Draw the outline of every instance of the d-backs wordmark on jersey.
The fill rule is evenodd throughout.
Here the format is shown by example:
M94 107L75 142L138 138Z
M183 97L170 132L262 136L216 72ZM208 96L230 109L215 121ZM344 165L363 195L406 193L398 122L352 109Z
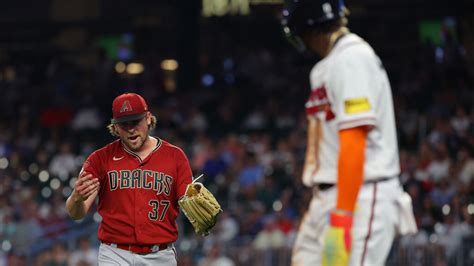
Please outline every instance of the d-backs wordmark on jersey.
M173 181L173 177L162 172L150 170L135 169L134 171L128 170L119 170L121 171L114 170L107 172L109 187L110 191L113 191L117 189L150 189L156 191L157 195L164 193L168 196L170 196L171 186Z

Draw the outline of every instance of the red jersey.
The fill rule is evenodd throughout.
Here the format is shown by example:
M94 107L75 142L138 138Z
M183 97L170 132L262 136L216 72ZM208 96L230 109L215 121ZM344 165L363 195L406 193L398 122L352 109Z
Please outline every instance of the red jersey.
M158 139L157 147L143 160L136 154L125 147L119 139L94 152L88 157L83 167L83 171L90 173L100 181L98 211L102 218L98 232L98 239L104 242L123 244L155 244L175 242L178 237L176 219L179 213L178 199L185 194L186 186L192 182L192 172L187 157L181 149L165 141Z

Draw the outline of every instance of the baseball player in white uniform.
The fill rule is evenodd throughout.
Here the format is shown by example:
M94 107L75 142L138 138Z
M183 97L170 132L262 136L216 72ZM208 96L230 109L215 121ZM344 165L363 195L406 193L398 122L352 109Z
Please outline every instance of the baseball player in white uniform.
M346 10L341 0L296 0L287 5L283 11L283 27L291 42L300 49L307 48L316 53L322 58L313 68L310 74L311 93L305 105L308 119L308 138L303 177L304 184L314 188L314 194L306 214L302 219L292 254L292 265L384 265L394 239L396 235L417 232L410 196L404 192L399 182L399 164L396 131L390 83L380 60L368 43L347 29Z

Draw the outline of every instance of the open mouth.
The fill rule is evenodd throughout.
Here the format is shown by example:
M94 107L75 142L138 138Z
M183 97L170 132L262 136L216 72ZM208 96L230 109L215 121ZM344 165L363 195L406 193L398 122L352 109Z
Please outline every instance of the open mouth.
M139 136L137 135L138 136L133 136L127 138L132 141L133 141L137 140Z

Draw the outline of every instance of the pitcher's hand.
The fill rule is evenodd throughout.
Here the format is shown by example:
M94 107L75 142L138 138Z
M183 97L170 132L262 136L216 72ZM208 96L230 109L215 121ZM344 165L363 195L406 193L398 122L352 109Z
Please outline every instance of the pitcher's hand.
M79 202L87 200L92 194L99 190L100 186L99 180L96 178L94 178L92 174L85 172L84 172L80 174L80 175L74 186L74 190L75 196L74 200L75 202Z

